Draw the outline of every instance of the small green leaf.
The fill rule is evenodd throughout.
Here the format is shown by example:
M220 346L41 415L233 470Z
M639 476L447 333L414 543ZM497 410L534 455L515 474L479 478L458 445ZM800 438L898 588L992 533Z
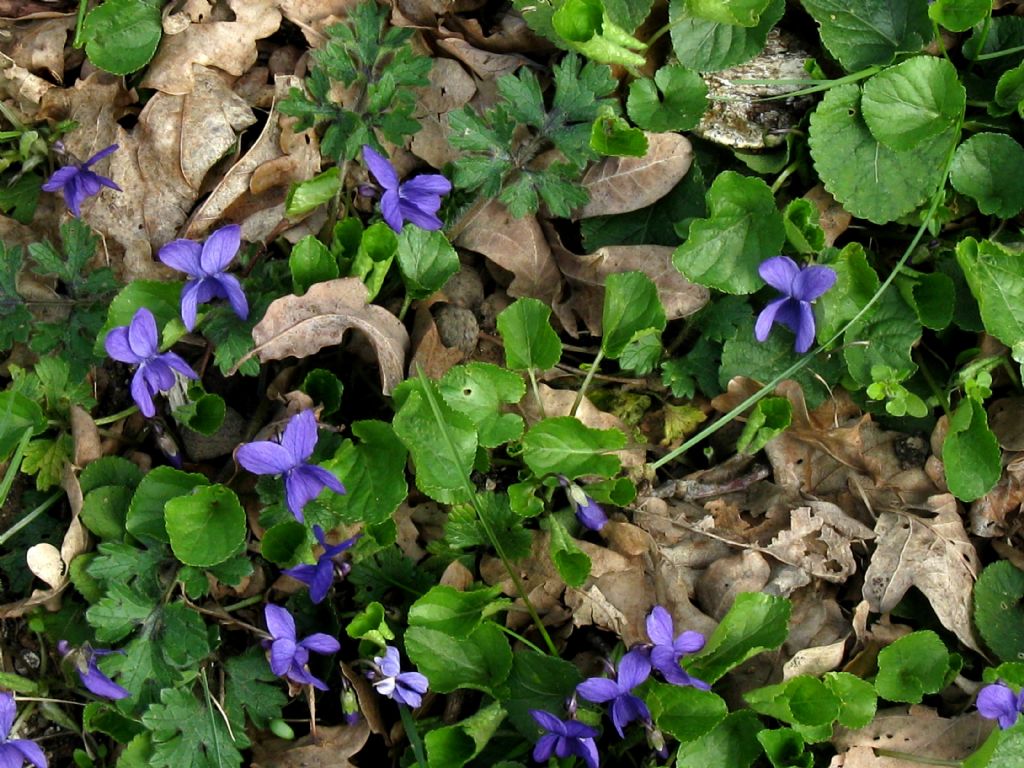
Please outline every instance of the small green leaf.
M742 710L728 715L709 732L692 741L687 742L681 745L676 755L675 768L707 768L711 766L727 766L731 768L748 768L761 753L761 747L756 735L765 727L754 713L748 710Z
M292 248L288 261L292 279L293 292L301 297L314 283L322 282L339 277L339 271L336 259L329 249L313 235L308 235L295 244Z
M972 293L978 303L986 331L1011 348L1024 341L1024 304L1017 299L1024 291L1024 261L1019 253L1010 252L998 244L987 240L979 242L971 237L966 237L958 243L956 250L957 259Z
M982 213L1005 219L1013 218L1024 209L1024 148L1009 135L985 132L974 135L957 148L951 171L950 180L957 191L974 199Z
M877 697L874 689L870 683L852 674L844 672L830 672L823 676L823 680L840 702L840 710L838 716L838 722L849 729L857 729L866 726L874 718L877 706Z
M699 679L712 684L729 671L753 656L781 645L788 633L788 624L791 608L790 602L784 598L760 593L742 593L737 596L733 605L712 634L701 652L687 659L687 672Z
M844 339L846 345L843 351L849 374L860 386L866 386L873 382L871 371L873 366L887 366L895 370L914 372L917 367L911 356L911 350L921 336L922 329L914 311L897 291L889 290L884 293L871 310L847 330Z
M122 457L114 456L106 456L90 463L82 471L79 477L79 484L84 495L95 489L104 486L116 485L134 488L140 483L144 476L142 470L134 463Z
M638 78L630 84L627 106L628 115L639 127L651 132L686 131L696 128L707 107L707 86L699 74L679 64L665 65L656 71L653 78Z
M47 419L40 406L22 394L8 390L0 393L0 462L7 460L16 449L26 431L35 436L47 428Z
M875 686L879 696L894 702L920 703L924 695L938 692L945 685L946 675L950 665L950 654L936 633L927 630L914 632L897 639L880 652L878 658L879 671L875 681Z
M332 458L321 465L343 480L347 494L330 494L321 502L344 523L362 522L369 526L388 520L407 495L408 489L405 477L407 450L388 423L374 420L353 422L350 432L359 439L358 443L346 440Z
M686 0L670 0L669 11L673 49L680 63L698 72L710 72L722 70L750 60L763 50L769 32L782 18L786 5L785 0L772 0L761 14L759 22L753 28L724 24L698 17L689 12Z
M801 254L816 254L825 246L825 236L820 224L820 215L816 206L809 200L805 198L796 198L788 203L783 213L783 220L786 238L796 251Z
M237 497L229 488L219 485L196 488L190 495L176 497L167 502L165 507L166 527L172 549L176 557L184 563L198 567L209 567L222 562L243 549L246 535L246 515Z
M30 172L22 175L7 185L0 184L0 209L12 218L22 224L29 225L32 221L37 207L40 194L40 190L43 180L36 172Z
M92 490L85 496L81 512L81 519L88 529L102 539L121 541L125 533L125 520L132 496L132 489L122 486L106 486Z
M395 638L394 634L388 625L385 616L385 609L379 602L373 601L368 604L364 610L354 616L346 628L346 632L350 638L373 642L382 648Z
M943 27L954 32L965 32L981 22L992 12L992 0L936 0L929 4L928 13L930 18Z
M534 652L516 652L514 656L512 669L507 682L507 694L503 693L501 699L509 713L509 718L520 734L533 741L537 735L537 727L529 713L529 709L541 709L554 712L559 710L581 680L581 676L575 665L557 657Z
M776 208L774 197L769 187L759 179L744 176L732 171L725 171L716 178L707 194L709 216L691 223L688 240L673 253L673 264L690 281L733 294L749 294L761 288L763 283L756 270L762 261L778 253L785 239L785 231L781 215Z
M561 342L551 325L549 319L551 311L547 305L535 298L519 298L497 316L497 327L504 343L506 366L513 370L528 370L545 371L555 366L561 358L562 348Z
M991 564L983 570L974 587L974 622L986 644L1003 661L1019 661L1024 658L1024 581L1024 572L1005 560Z
M806 752L804 738L795 730L783 727L774 729L763 729L757 733L757 737L774 768L813 768L814 762L814 755Z
M500 703L495 701L453 725L437 727L424 735L424 743L427 750L428 768L461 768L480 753L488 743L504 719L506 714Z
M397 259L408 294L413 299L424 299L443 287L447 280L459 270L460 262L455 250L441 231L430 231L414 226L408 226L398 235Z
M476 426L481 447L494 448L520 437L524 429L523 418L517 414L504 412L505 406L518 404L525 393L525 385L518 375L489 363L475 362L452 367L438 383L438 390L447 403L455 410L468 416Z
M140 69L150 61L155 53L162 34L160 5L144 0L105 0L105 2L88 13L82 26L82 36L85 40L86 53L93 64L116 75L125 75Z
M722 24L733 25L747 28L756 26L760 22L760 17L770 4L770 0L686 0L687 9L694 16Z
M167 688L161 691L159 704L153 703L142 717L142 721L152 734L154 749L151 765L155 768L216 768L241 765L243 758L238 749L249 745L244 729L232 733L221 714L212 705L199 702L189 688L180 688Z
M931 37L931 23L927 13L927 5L919 0L862 0L856 3L849 3L842 0L802 0L802 4L819 25L822 43L849 73L871 66L888 64L898 52L919 50Z
M792 405L788 398L780 397L768 397L759 401L749 415L742 433L737 441L737 451L741 453L754 454L761 450L769 441L783 432L789 427L792 419Z
M835 721L839 714L840 708L840 701L821 680L807 676L799 676L787 681L785 695L796 723L809 726L826 725Z
M512 664L512 654L508 639L493 622L484 622L465 638L457 638L435 629L413 626L406 631L404 639L407 653L418 670L428 678L431 690L441 693L449 693L460 688L473 688L494 696L496 690L508 677Z
M138 309L145 307L154 314L158 330L165 329L171 322L177 322L183 333L185 328L180 325L179 312L179 302L182 282L132 281L119 291L110 304L107 319L97 336L93 351L99 356L106 357L104 342L108 332L116 326L128 326ZM165 343L170 340L164 338Z
M197 388L198 396L184 405L174 409L173 416L180 425L204 435L209 436L217 432L222 426L226 413L226 404L220 395L202 392Z
M164 506L172 499L189 493L196 487L208 485L208 479L201 474L187 473L168 466L160 466L147 473L140 481L130 504L126 519L126 527L129 533L144 541L169 542L164 521Z
M340 188L340 170L338 166L333 166L310 179L291 186L287 195L285 205L285 212L288 217L295 217L307 213L322 205L331 201L337 194Z
M317 368L308 372L299 389L311 397L314 403L322 405L322 416L329 416L337 412L341 405L344 386L340 379L332 372L321 368Z
M523 438L523 460L535 475L562 474L571 480L586 475L614 476L622 465L619 457L609 452L621 449L625 446L625 436L617 429L594 429L586 426L576 418L567 416L543 419L534 425Z
M36 489L44 491L59 484L65 468L72 460L73 443L70 434L61 433L55 438L42 437L32 440L26 447L21 467L22 472L29 475L36 475Z
M483 619L504 607L507 601L500 599L500 587L492 587L462 591L443 585L435 587L414 602L409 609L408 618L409 626L425 627L439 631L456 638L466 638L478 627Z
M821 318L818 328L818 338L823 341L829 340L870 301L880 286L880 281L875 271L869 263L863 246L859 243L849 243L828 264L837 274L837 280L833 288L818 299L816 305L820 310Z
M886 69L868 80L864 85L861 103L862 116L873 136L882 144L895 151L912 150L926 140L953 128L962 117L966 102L966 92L954 67L947 60L930 56L918 56Z
M281 567L291 567L301 561L308 551L306 526L295 520L287 520L270 527L265 531L261 541L261 554L268 560Z
M643 157L648 151L648 140L642 130L632 126L624 119L613 114L607 114L597 117L593 123L589 142L591 149L603 156L622 156Z
M1001 474L1001 453L997 439L988 427L986 411L976 399L968 397L962 400L949 421L949 428L941 450L949 491L962 501L969 502L980 498L995 486Z
M230 658L223 664L227 675L225 708L240 721L243 706L254 726L260 728L266 727L270 721L281 716L281 709L289 702L279 684L279 680L270 669L262 648L255 647L247 650L244 654Z
M643 272L633 271L611 274L606 278L602 322L602 350L607 358L616 359L621 355L629 342L639 334L653 328L660 333L666 326L666 315L653 281Z
M679 686L660 683L652 683L646 697L655 725L682 743L690 742L705 735L726 718L729 708L721 697L711 692L688 686Z
M591 559L580 549L559 520L555 517L549 517L550 549L550 557L563 581L570 587L579 588L589 576L591 571Z

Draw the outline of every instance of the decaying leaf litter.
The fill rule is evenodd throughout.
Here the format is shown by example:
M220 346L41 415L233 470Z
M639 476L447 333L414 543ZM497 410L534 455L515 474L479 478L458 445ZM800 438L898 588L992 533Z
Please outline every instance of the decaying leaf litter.
M755 455L738 454L700 469L679 462L655 478L644 463L665 454L705 422L729 411L757 388L758 382L737 375L718 398L674 398L656 376L625 379L597 374L596 387L576 411L572 401L586 371L568 363L549 370L517 410L529 426L540 416L574 415L589 427L622 429L630 443L618 454L639 485L636 500L612 513L608 527L579 544L593 566L584 584L567 587L550 564L548 533L534 538L532 552L516 562L519 580L557 643L587 649L587 638L621 638L626 646L645 641L644 618L655 605L665 606L680 625L709 635L740 592L765 592L792 600L791 632L782 649L758 657L716 686L725 699L738 702L743 691L797 674L866 669L881 648L914 627L893 611L914 587L944 630L973 652L986 653L971 620L972 591L984 558L1015 535L1022 494L1019 400L995 403L991 421L1004 453L1004 474L998 486L966 508L948 492L941 458L942 418L932 436L888 431L838 389L811 407L798 385L784 381L775 392L793 406L793 426ZM241 224L243 241L255 245L255 264L324 226L324 210L299 218L283 215L289 187L322 171L317 131L301 130L276 105L308 71L308 48L323 43L325 27L346 17L352 0L187 0L164 8L162 44L141 79L116 77L92 67L69 42L74 10L37 3L1 3L6 14L0 95L24 122L72 120L79 126L64 139L68 151L81 159L117 143L106 172L123 193L104 193L86 203L83 216L102 238L94 265L111 268L120 281L174 279L155 253L172 238L200 238L226 224ZM465 217L454 240L462 271L401 320L395 307L368 303L364 283L349 277L317 284L303 295L280 298L254 318L252 354L262 362L281 360L263 403L231 402L231 383L223 384L235 434L191 437L190 462L202 473L225 473L224 451L203 451L205 441L235 445L304 395L295 392L302 360L323 353L388 394L421 367L438 379L457 362L502 362L494 317L515 298L532 297L548 305L581 365L597 350L607 275L637 269L653 279L669 321L686 321L708 303L708 290L685 279L672 265L672 248L661 244L605 245L588 253L571 227L542 212L517 218L493 200ZM532 34L512 9L499 10L485 33L479 4L396 0L390 23L417 30L411 46L432 59L431 84L419 93L415 112L425 123L407 147L388 146L399 172L441 170L457 154L445 140L452 111L493 104L497 76L550 61L551 45ZM61 481L69 502L62 544L41 543L27 552L27 566L47 587L0 607L3 617L15 620L38 603L55 610L67 585L66 565L90 546L78 520L81 504L77 473L100 455L123 454L147 471L161 460L137 415L100 429L79 409L74 437L75 463ZM912 705L881 714L867 729L836 732L834 767L905 765L870 748L884 745L954 761L973 751L988 733L978 716ZM574 219L631 213L659 201L687 176L693 155L690 140L678 133L650 133L643 158L606 158L591 165L582 180L591 198ZM316 740L289 744L262 732L252 734L254 765L334 764L359 753L371 730L390 741L394 724L367 719L357 733L321 725ZM399 546L417 561L443 528L447 510L431 501L413 498L399 510ZM30 226L1 217L3 241L10 245L57 238L64 211L59 198L44 195ZM819 186L806 189L830 242L841 236L850 219ZM92 381L98 402L123 402L124 379L118 371L100 371ZM484 556L478 576L517 601L517 590L496 557ZM227 602L256 595L263 585L249 582L227 590ZM477 575L449 569L444 582L463 587ZM714 457L731 455L728 434L712 439ZM528 630L527 614L512 612L507 623L518 632ZM692 421L680 431L672 418L684 405ZM974 692L968 680L956 678L963 702ZM593 649L579 652L576 662L593 666ZM4 365L27 363L23 350Z

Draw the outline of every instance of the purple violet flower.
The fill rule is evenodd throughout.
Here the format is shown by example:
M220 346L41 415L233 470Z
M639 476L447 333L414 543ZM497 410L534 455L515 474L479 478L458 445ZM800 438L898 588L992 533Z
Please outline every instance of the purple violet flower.
M590 530L600 531L608 521L607 516L600 505L591 497L584 492L582 488L563 475L558 477L560 484L566 488L566 493L575 508L576 517L582 525Z
M373 661L378 666L379 674L371 672L374 688L382 695L392 699L411 708L419 707L422 702L422 695L428 690L428 679L419 672L401 672L399 652L395 646L385 646L385 655L380 657L374 657Z
M815 339L815 320L811 303L830 289L837 280L836 272L830 267L813 265L801 268L788 256L776 256L768 259L761 263L758 270L762 279L785 295L768 304L759 314L755 326L755 338L762 342L766 340L773 324L777 322L788 328L796 334L795 351L802 354L809 349Z
M553 755L562 758L574 755L582 758L589 768L598 768L599 757L595 739L599 732L595 729L572 719L564 721L552 714L543 710L531 709L530 714L539 727L546 731L538 740L532 753L533 761L546 764Z
M318 557L315 565L303 564L282 571L291 577L308 585L310 598L314 604L318 604L324 600L334 580L336 573L340 572L342 578L347 573L348 565L334 562L337 556L354 545L361 535L361 533L336 545L331 546L327 544L324 530L318 525L313 525L314 536L325 551Z
M58 652L65 658L71 655L77 673L83 685L92 693L103 698L114 700L126 698L131 695L129 691L113 681L98 668L97 659L102 657L121 652L112 650L92 648L87 644L74 651L66 640L60 640L57 645Z
M576 689L577 694L587 701L594 703L611 702L611 715L613 723L620 737L624 737L623 727L634 720L650 721L651 715L644 701L631 693L632 689L644 682L650 676L651 664L646 654L638 649L625 654L619 662L615 680L602 677L589 678L578 685Z
M119 326L110 330L105 339L105 350L110 357L121 362L138 365L133 377L130 389L132 397L144 416L151 419L156 412L152 397L159 392L165 392L173 387L175 382L174 370L191 380L199 377L182 358L173 352L158 353L158 333L155 319L151 311L143 307L137 310L128 326Z
M47 768L47 760L41 748L31 740L21 739L9 739L9 735L15 719L16 711L16 704L13 694L6 692L0 692L0 765L4 768L20 768L26 760L38 768Z
M278 441L256 441L237 448L237 459L243 467L254 474L263 475L283 474L287 506L299 522L304 522L303 509L308 502L318 496L325 487L342 494L346 493L344 486L331 472L307 461L312 454L317 442L317 423L312 410L305 410L291 417Z
M159 260L176 270L186 273L188 277L181 294L181 315L186 328L190 331L194 330L198 304L208 302L215 298L227 299L235 313L244 321L248 316L247 300L238 278L224 271L238 253L241 242L241 229L239 225L228 225L213 232L202 246L192 240L178 239L164 245L158 253Z
M1000 682L983 687L979 692L976 700L976 704L979 714L988 719L997 719L1000 729L1007 729L1013 726L1016 722L1020 713L1024 710L1024 689L1017 695L1004 683Z
M421 174L401 184L394 166L385 158L368 145L363 145L363 157L369 171L375 180L384 190L380 203L382 215L386 223L397 233L401 231L406 220L425 230L437 230L442 228L443 224L436 214L441 204L441 196L448 194L452 187L448 179L439 174Z
M110 179L90 170L91 166L108 156L119 148L114 144L101 150L84 162L73 162L58 169L42 186L42 190L49 192L62 191L67 207L75 217L79 217L81 203L88 197L98 194L103 186L122 192L120 187Z
M294 619L286 609L269 603L265 608L265 617L268 630L272 636L272 641L263 640L263 646L270 649L270 667L274 674L288 679L300 685L312 685L321 690L328 690L325 683L311 674L307 667L310 651L325 655L336 653L340 648L340 644L336 638L323 633L315 633L298 642L296 638L296 629Z
M656 605L646 619L647 634L654 645L650 651L650 659L652 666L662 674L667 682L682 686L690 686L705 690L710 690L711 685L690 675L680 667L680 660L685 655L697 652L704 647L705 639L701 633L690 630L675 637L672 617L664 607Z

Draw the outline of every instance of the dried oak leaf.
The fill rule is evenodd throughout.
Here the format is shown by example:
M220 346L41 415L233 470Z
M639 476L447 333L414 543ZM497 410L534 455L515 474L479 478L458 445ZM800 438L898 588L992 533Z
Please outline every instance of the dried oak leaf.
M868 754L855 755L854 761L837 762L834 758L832 766L875 768L901 768L920 765L919 761L906 761L893 758L875 757L873 749L884 749L905 754L909 757L942 761L959 761L976 751L994 727L994 723L982 718L975 712L953 718L939 717L935 710L922 706L911 706L909 710L902 708L880 710L866 727L854 730L837 725L832 741L837 750L866 750Z
M578 218L617 214L638 210L654 203L674 188L690 169L693 159L692 144L684 137L675 133L648 133L648 152L642 157L608 157L591 167L584 176L582 183L590 194L590 200L577 214Z
M316 735L307 735L293 742L279 739L254 742L252 768L348 768L354 765L349 759L362 749L370 735L370 728L365 719L360 718L355 724L329 727L321 726L316 729Z
M380 366L382 389L387 395L403 380L404 362L410 343L409 336L403 324L383 307L367 304L368 290L359 278L339 278L314 284L304 296L285 296L272 302L262 320L253 328L252 335L255 346L235 367L256 354L262 362L290 357L305 358L328 346L340 344L350 329L361 331L369 340L376 351Z
M206 20L191 24L178 34L165 35L154 58L148 67L140 87L156 89L165 93L182 95L190 92L194 86L192 64L217 67L239 77L257 61L256 41L268 37L278 30L282 17L277 0L227 0L234 17L233 21Z
M871 529L846 514L837 505L822 501L810 501L808 505L791 510L789 529L780 531L764 551L787 563L801 568L811 575L836 583L842 583L857 570L851 546L852 541L861 541L874 538L875 534Z
M927 518L903 512L885 511L880 513L875 528L878 544L864 577L863 597L873 612L886 613L893 609L912 585L926 596L940 622L970 648L981 650L971 622L972 590L980 568L979 558L965 531L956 499L949 493L929 497L926 509L935 515Z
M68 34L75 26L75 16L69 15L53 18L39 19L31 23L19 25L13 30L12 45L9 52L14 61L31 71L45 70L55 81L62 82L65 59L64 52Z

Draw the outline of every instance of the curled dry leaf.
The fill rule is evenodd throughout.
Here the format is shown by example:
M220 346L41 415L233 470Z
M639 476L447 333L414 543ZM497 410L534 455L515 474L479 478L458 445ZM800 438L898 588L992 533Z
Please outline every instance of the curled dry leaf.
M315 737L312 733L293 742L279 739L258 741L254 744L252 768L349 768L354 765L349 759L363 748L370 734L370 728L365 719L360 718L355 724L329 727L318 726Z
M77 468L81 468L102 456L101 440L98 428L92 416L81 406L75 404L70 407L70 421L74 446L73 463Z
M277 4L285 19L292 22L302 30L307 42L312 47L322 46L324 42L323 30L329 25L340 21L340 17L346 16L351 8L357 4L357 0L278 0Z
M819 209L819 223L825 235L825 245L830 246L846 231L852 220L852 215L842 207L822 185L818 184L804 194L804 198L810 201Z
M654 203L674 188L690 169L693 158L692 146L686 138L676 133L648 133L648 151L644 157L607 157L588 170L582 183L590 194L590 200L576 215L581 218L623 213L638 210Z
M525 57L519 55L496 53L477 48L465 40L457 37L439 38L436 43L439 48L465 64L476 76L483 80L492 80L506 74L511 74L522 65L532 63Z
M54 18L41 19L19 28L13 39L14 43L10 52L13 59L20 65L31 71L46 70L57 82L61 82L64 74L64 56L65 44L69 31L75 27L75 16L68 15Z
M33 74L27 69L19 65L10 57L0 52L0 98L11 99L14 103L16 108L28 115L32 115L50 90L56 88L51 83Z
M911 706L909 710L902 708L880 710L869 724L857 730L852 730L837 725L832 741L838 750L851 750L855 748L886 749L923 759L959 761L976 751L994 727L992 721L983 719L975 712L953 718L939 717L935 710L922 706ZM899 761L891 763L860 762L856 765L891 768L921 764L918 762ZM852 763L843 763L847 768L851 768Z
M797 566L811 575L836 583L843 583L856 571L856 564L851 547L852 542L872 539L876 536L871 529L844 513L842 509L834 504L822 501L812 501L809 505L792 510L789 529L780 531L764 551L791 565Z
M359 330L368 338L376 351L380 365L382 389L388 395L403 379L404 363L410 342L406 329L395 316L382 307L367 304L367 287L357 278L340 278L314 284L304 296L288 295L272 302L263 318L251 331L255 348L238 363L236 368L255 354L261 362L289 357L305 358L328 346L340 344L350 329Z
M457 237L456 245L480 253L515 276L508 288L509 295L516 297L534 297L551 305L561 291L561 276L550 247L536 218L531 216L514 219L505 206L496 200L492 200L479 211Z
M928 498L927 518L902 510L881 512L875 526L878 544L864 577L863 595L873 612L886 613L893 609L912 585L925 595L943 626L954 632L963 643L974 650L981 650L971 622L972 590L980 568L979 558L965 531L956 499L948 493Z
M191 24L180 33L164 37L154 58L149 65L141 87L156 89L165 93L183 95L194 89L193 64L216 67L239 77L257 61L256 41L275 33L282 22L277 0L227 0L235 17L233 21L205 21Z
M783 665L783 681L802 675L808 675L819 678L824 673L837 669L842 662L845 655L845 638L827 645L808 648L800 650L788 661Z

